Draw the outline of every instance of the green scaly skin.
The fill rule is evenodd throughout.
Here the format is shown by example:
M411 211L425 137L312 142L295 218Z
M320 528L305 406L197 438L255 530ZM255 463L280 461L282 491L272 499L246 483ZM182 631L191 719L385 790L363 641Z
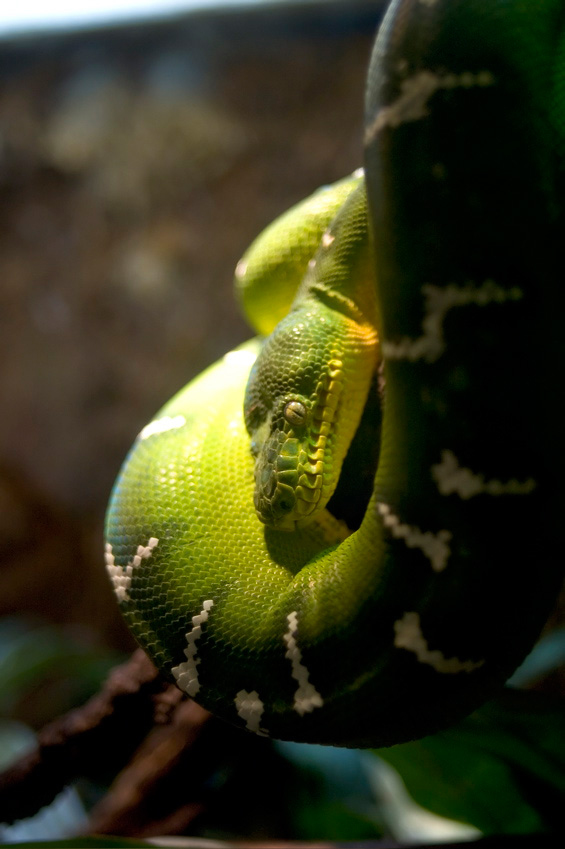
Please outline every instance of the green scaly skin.
M348 196L364 180L360 170L330 186L324 186L290 209L262 231L244 254L236 268L235 277L235 291L243 311L251 326L262 336L268 336L286 315L293 300L299 282L304 275L325 231Z
M232 352L182 390L140 434L117 480L107 515L107 567L128 624L159 667L209 710L245 729L283 739L351 746L384 746L428 734L474 709L500 687L531 647L548 613L563 573L561 540L565 456L557 397L565 378L565 358L560 321L564 304L562 232L565 203L563 179L565 4L554 0L400 0L391 4L377 40L369 73L365 146L368 220L362 187L352 187L299 290L290 313L265 343L255 340ZM368 474L372 484L351 513L351 486ZM324 393L332 426L326 434L315 406ZM276 228L263 245L266 253L278 253ZM380 374L374 327L378 329L385 374ZM335 486L351 431L357 431ZM321 494L309 499L299 487Z

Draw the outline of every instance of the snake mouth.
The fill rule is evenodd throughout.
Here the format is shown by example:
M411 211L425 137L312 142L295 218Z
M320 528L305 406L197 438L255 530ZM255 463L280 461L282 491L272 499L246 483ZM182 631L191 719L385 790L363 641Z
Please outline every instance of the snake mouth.
M293 531L296 527L296 522L293 515L296 505L296 495L292 486L279 480L276 469L271 465L261 468L257 477L254 499L254 503L257 514L263 523L277 530Z
M255 472L256 483L254 497L255 509L260 520L266 525L276 530L293 531L298 528L315 508L321 493L321 468L314 469L305 452L302 441L295 436L292 428L285 427L274 431L269 438L257 460Z

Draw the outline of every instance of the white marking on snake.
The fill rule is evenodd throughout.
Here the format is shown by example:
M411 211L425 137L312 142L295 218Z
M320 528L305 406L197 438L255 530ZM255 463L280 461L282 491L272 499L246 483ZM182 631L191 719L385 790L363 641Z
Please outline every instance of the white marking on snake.
M157 538L151 537L146 546L139 545L133 558L125 567L116 564L111 543L106 543L105 550L105 560L106 568L114 589L118 602L125 602L130 601L129 591L131 584L134 569L140 566L143 559L148 559L159 542Z
M390 506L384 503L377 503L377 509L383 520L383 525L390 530L394 538L403 539L408 548L419 548L429 560L434 571L439 572L443 571L447 565L451 551L448 544L452 536L451 532L444 529L434 533L430 531L423 532L420 528L402 523L397 515L392 513Z
M257 358L257 353L249 350L236 350L238 349L225 353L223 359L224 363L230 367L232 367L237 370L241 364L241 366L251 366Z
M369 144L381 130L387 127L395 128L405 123L420 120L428 115L428 102L434 93L443 89L485 87L493 85L495 81L493 76L488 70L477 73L465 72L461 74L448 73L444 74L439 74L429 70L423 70L403 80L400 86L400 94L394 102L381 108L377 113L373 121L367 128L365 134L365 144Z
M495 479L486 480L484 475L475 473L467 468L461 467L454 453L449 450L443 450L441 462L431 467L432 477L437 483L439 492L443 495L456 494L465 500L480 494L485 494L494 496L509 495L526 495L532 492L536 487L536 482L531 478L521 481L513 478L505 482Z
M285 657L291 661L292 667L292 676L299 684L294 697L294 708L301 716L317 707L322 707L324 702L321 696L315 688L309 681L309 671L302 662L302 655L296 640L298 628L298 613L294 611L287 616L288 626L288 631L284 634L283 639L287 646Z
M235 270L235 277L239 279L245 276L248 267L248 263L245 259L238 260Z
M200 683L198 678L197 665L201 662L196 653L197 651L196 644L197 640L202 636L202 625L207 621L210 610L214 604L213 600L205 600L199 614L192 617L192 629L186 634L187 646L184 651L187 660L175 667L171 670L179 687L189 695L194 696L200 689Z
M335 236L328 230L322 235L321 244L324 248L328 248L332 245L335 240Z
M437 672L444 674L456 674L462 672L469 673L483 666L485 662L484 660L475 661L469 660L462 661L456 657L447 657L438 650L430 650L427 641L423 635L421 627L419 614L415 612L406 612L402 618L394 623L395 638L394 643L395 647L405 649L414 653L420 663L431 665Z
M245 690L241 690L236 695L234 700L238 714L246 723L246 728L250 731L260 736L268 736L268 732L260 726L260 721L264 711L264 704L255 690L249 692Z
M166 416L151 422L143 428L139 435L139 439L143 440L154 435L177 429L185 425L187 420L181 414L174 417Z
M487 280L479 286L470 283L460 286L453 284L443 287L427 284L422 287L425 298L425 313L422 323L423 334L416 338L404 338L398 342L384 341L382 348L385 359L394 360L406 359L412 361L423 359L429 362L435 362L445 351L445 343L443 335L443 323L446 315L451 309L470 305L485 306L492 303L501 303L520 300L524 295L517 286L507 290L491 280Z

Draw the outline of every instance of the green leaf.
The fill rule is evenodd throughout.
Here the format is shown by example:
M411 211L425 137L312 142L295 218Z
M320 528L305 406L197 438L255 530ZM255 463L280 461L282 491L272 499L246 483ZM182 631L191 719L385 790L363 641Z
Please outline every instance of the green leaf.
M287 777L284 786L279 789L285 795L285 808L288 813L293 836L305 840L370 840L382 835L382 827L362 761L365 754L357 751L322 746L275 742L275 748L288 763L289 769L280 772Z
M562 704L549 701L535 693L507 690L500 699L491 702L449 730L420 740L375 752L398 771L413 799L423 807L445 817L473 825L485 834L543 832L561 825L562 800L565 794L565 743L563 709Z
M52 715L63 712L84 701L96 692L111 667L123 659L117 654L89 644L85 637L71 628L66 629L48 624L30 622L24 619L8 617L0 619L0 715L9 716L22 698L37 692L40 687L58 681L61 685L51 695L53 699Z
M527 687L544 676L556 670L565 664L565 628L556 628L541 638L507 683L512 687Z

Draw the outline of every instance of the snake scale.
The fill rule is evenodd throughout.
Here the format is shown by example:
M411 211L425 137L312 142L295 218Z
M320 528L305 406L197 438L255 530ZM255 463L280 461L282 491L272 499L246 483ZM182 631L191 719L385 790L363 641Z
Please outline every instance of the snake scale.
M239 347L190 383L141 431L117 479L106 518L106 564L122 611L135 636L164 673L211 712L257 734L298 741L351 746L386 746L431 733L467 713L494 694L530 650L556 597L563 570L563 429L560 399L565 373L561 323L564 303L565 4L560 0L393 0L380 27L370 64L366 97L365 172L316 195L272 225L238 264L236 279L263 336ZM294 274L297 293L288 305L285 284ZM257 294L256 283L263 277L267 294Z

